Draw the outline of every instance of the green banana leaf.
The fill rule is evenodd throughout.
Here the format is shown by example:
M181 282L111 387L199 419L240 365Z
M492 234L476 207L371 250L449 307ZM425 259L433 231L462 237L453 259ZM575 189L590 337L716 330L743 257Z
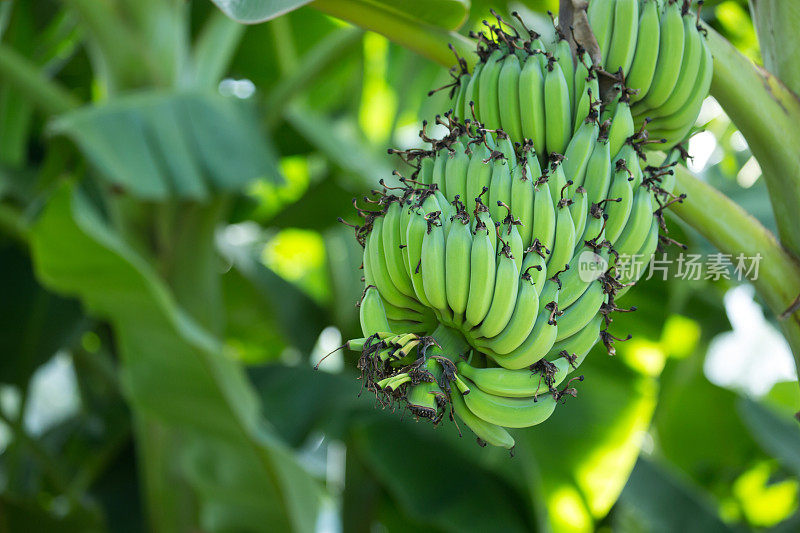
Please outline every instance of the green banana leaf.
M449 29L456 29L463 23L469 11L470 4L469 0L345 0L341 2L337 0L338 4L350 4L352 9L357 9L359 3L368 4L397 15L406 16L429 24L443 27ZM308 3L311 0L213 0L216 5L231 18L243 23L256 23L269 20Z
M149 200L164 200L168 198L206 200L213 191L238 191L255 179L264 178L275 183L280 180L274 152L258 123L257 116L247 103L212 94L147 92L117 99L108 104L84 107L58 117L49 127L52 134L68 136L109 182L138 197Z
M749 429L753 437L766 452L773 457L777 458L779 462L792 471L795 475L800 476L800 428L798 428L797 420L788 419L779 415L776 411L748 398L740 398L737 407L742 420Z
M175 303L167 288L149 265L104 224L86 197L70 186L63 186L51 199L32 231L32 250L39 278L54 290L79 297L90 313L111 322L122 357L121 375L125 391L137 417L147 466L162 470L162 490L149 496L164 496L182 483L191 487L199 509L200 524L180 523L181 518L153 516L155 530L198 528L211 531L262 527L266 522L281 530L313 531L321 489L264 421L258 403L240 368L225 353L222 345L193 322ZM167 452L160 463L154 459L147 441L164 439ZM161 515L169 511L167 501L158 502Z
M728 532L737 530L723 523L715 511L712 501L698 488L690 482L668 468L651 459L641 457L636 464L629 481L620 498L621 510L617 528L632 531L651 531L656 532L679 531L691 533L707 533ZM620 527L624 523L628 528Z

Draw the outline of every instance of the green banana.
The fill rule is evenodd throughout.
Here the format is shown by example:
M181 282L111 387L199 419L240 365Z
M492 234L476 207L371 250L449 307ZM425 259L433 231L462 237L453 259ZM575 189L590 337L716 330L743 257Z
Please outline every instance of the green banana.
M641 103L651 109L655 109L664 104L674 89L680 73L684 47L684 29L679 2L672 0L668 0L661 18L661 25L658 60L653 79L647 94Z
M653 213L652 198L650 192L644 187L640 186L634 195L633 204L628 222L614 245L616 252L621 255L628 255L635 254L639 249L646 238L653 218Z
M488 207L492 218L496 221L505 219L505 213L502 207L498 202L508 205L511 203L511 194L512 182L510 166L511 162L499 157L492 162L492 174L489 189L489 203Z
M539 162L543 163L543 158L546 153L545 100L544 84L545 76L536 53L528 57L523 66L519 80L519 94L522 130L524 137L532 141L535 150L539 157Z
M592 348L598 341L600 337L600 332L603 322L603 315L597 314L589 323L576 333L560 341L555 343L547 355L548 358L561 357L557 360L563 359L562 352L566 352L570 357L575 357L571 365L572 369L577 368L582 363L586 356Z
M546 69L544 85L545 105L545 141L547 152L563 154L567 146L573 130L572 125L571 103L568 85L559 63L551 58Z
M456 322L459 326L466 310L469 292L472 240L473 240L468 217L463 217L454 221L447 236L446 247L446 263L445 267L446 279L446 295L448 304L457 318Z
M540 299L539 311L533 329L524 342L510 353L502 355L494 353L488 348L484 352L489 356L499 365L504 368L514 370L527 367L535 363L544 357L554 344L558 329L556 321L552 315L558 302L559 290L558 284L551 280L547 280L540 294Z
M606 226L606 239L614 245L627 224L632 209L634 193L631 184L633 179L626 166L622 166L617 169L614 174L608 196L611 201L607 203L605 211L608 215ZM638 159L632 163L638 165Z
M387 269L392 282L400 292L409 297L415 298L414 288L405 267L405 262L401 247L401 228L406 229L401 224L402 213L403 207L399 201L394 201L388 207L384 219L382 229L382 245Z
M495 248L489 236L489 232L494 233L494 228L489 229L482 223L476 228L470 255L470 275L469 290L465 318L465 326L470 328L482 323L492 303L497 266Z
M540 243L549 254L552 249L555 237L556 221L556 213L550 191L549 184L546 182L535 186L534 205L533 234L534 238L538 238Z
M467 172L471 159L465 152L465 146L460 142L456 142L452 147L454 150L446 163L445 172L445 186L449 198L454 199L457 195L462 202L466 202L467 184Z
M639 91L631 97L632 105L641 100L647 95L654 76L659 53L660 27L659 7L656 0L645 0L641 10L636 47L632 64L626 78L626 83L629 88Z
M518 347L529 335L535 324L539 306L539 297L534 283L529 273L524 272L520 278L518 291L512 315L502 330L495 336L485 340L478 340L477 345L489 347L493 352L501 355L509 353Z
M502 427L490 423L478 417L470 410L465 402L462 394L458 391L451 390L450 397L454 412L480 440L491 445L503 447L507 449L513 448L515 444L513 437Z
M534 200L534 190L533 179L530 174L530 168L527 163L523 164L522 163L517 165L512 173L511 200L510 206L515 216L518 217L521 223L518 229L523 247L526 248L531 245L533 230Z
M523 138L521 116L519 81L521 74L521 67L519 59L515 54L509 54L504 58L498 81L499 113L500 117L499 124L511 138L521 142Z
M569 363L564 357L553 362L552 375L546 377L540 370L534 371L530 369L509 370L502 368L474 368L464 362L458 362L457 367L458 372L469 380L479 389L488 394L510 398L522 398L531 397L549 392L551 387L557 387L566 376L569 370Z
M605 61L605 67L608 72L615 73L621 68L624 74L628 73L635 53L639 27L639 0L615 0L613 30Z
M610 0L592 0L589 4L587 12L589 22L600 49L601 55L603 58L607 57L611 42L614 22L615 2Z
M487 60L481 73L479 84L479 93L477 102L479 111L479 120L486 126L492 128L497 128L500 124L499 100L498 95L499 86L498 86L503 54L500 50L495 50Z
M547 276L552 277L557 272L563 270L572 257L575 247L576 240L575 227L572 220L569 208L565 206L558 208L555 238L552 251L548 259L547 266Z
M469 213L473 213L476 208L476 198L480 196L484 187L489 185L492 177L492 162L487 160L491 154L486 146L482 143L473 147L473 152L470 158L467 170L466 187L466 196L463 200Z
M392 331L388 323L380 294L375 286L370 285L366 289L359 307L359 314L362 333L365 337L380 332Z
M513 312L519 288L518 281L520 274L515 261L512 257L508 245L504 245L498 257L493 296L489 310L479 327L475 330L474 335L489 338L494 337L505 328Z
M563 340L573 335L579 331L590 322L593 317L597 314L601 306L606 300L607 296L604 291L603 284L599 281L594 281L589 286L585 292L569 307L564 310L563 315L557 320L557 329L556 342Z
M533 426L545 421L553 412L557 403L552 394L546 394L538 397L524 398L507 398L488 394L474 386L469 395L464 397L465 402L471 412L480 418L490 423L509 428L519 428Z
M445 260L445 235L443 227L429 222L429 227L423 238L421 250L421 269L424 292L431 306L441 311L447 311L447 302L445 273L446 269Z
M573 182L572 191L583 184L588 166L589 159L592 153L599 134L599 128L596 122L591 122L585 122L579 127L570 141L565 153L565 158L562 164L565 175L569 177Z

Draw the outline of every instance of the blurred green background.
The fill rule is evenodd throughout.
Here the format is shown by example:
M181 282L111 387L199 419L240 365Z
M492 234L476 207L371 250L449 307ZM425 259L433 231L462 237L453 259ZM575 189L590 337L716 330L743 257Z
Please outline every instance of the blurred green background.
M800 429L792 415L800 409L800 392L789 349L751 289L731 281L657 279L641 282L623 302L640 309L615 319L614 333L633 336L612 359L600 348L587 358L580 393L543 425L515 432L516 454L480 447L448 421L436 429L401 413L377 409L373 399L359 393L353 354L337 352L315 372L312 365L346 339L360 336L355 303L360 293L360 247L336 217L352 217L351 203L404 163L385 154L388 147L415 147L421 122L448 108L445 94L425 95L448 80L447 70L383 38L325 14L330 12L385 13L402 21L465 33L487 17L489 8L519 9L534 26L547 30L554 1L405 3L388 0L322 0L260 24L240 25L205 0L5 0L0 3L0 266L4 279L0 313L0 531L610 531L799 531ZM732 197L769 228L775 225L758 165L739 131L709 97L689 144L690 168ZM756 63L760 52L745 0L706 1L702 16ZM670 234L695 253L715 253L694 231L670 218ZM261 3L274 11L296 7L287 1Z

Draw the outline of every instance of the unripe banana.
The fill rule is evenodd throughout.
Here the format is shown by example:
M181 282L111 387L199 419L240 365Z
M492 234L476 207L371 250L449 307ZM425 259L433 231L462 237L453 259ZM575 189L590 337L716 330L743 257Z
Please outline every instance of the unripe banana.
M608 215L606 226L606 239L613 244L616 243L618 238L627 224L632 209L634 193L631 185L633 178L627 167L623 166L615 171L609 191L609 199L613 200L606 204L606 212ZM638 158L631 163L638 165Z
M583 236L589 212L589 209L586 190L583 187L579 187L572 196L573 203L569 206L570 212L575 228L575 236Z
M557 218L555 240L552 251L548 259L547 266L547 273L548 277L552 277L555 273L564 269L572 257L575 248L576 240L575 228L571 216L569 208L565 206L558 209Z
M564 162L562 164L565 175L569 177L573 182L572 191L583 184L589 160L595 146L599 132L599 127L595 121L583 123L572 138L566 150Z
M628 291L644 272L646 267L656 250L658 243L658 231L659 225L656 219L653 218L644 242L634 255L629 258L632 263L618 276L619 282L625 286L617 292L615 298L620 298L625 295Z
M400 202L396 201L391 203L388 207L384 219L382 229L382 245L387 269L392 282L404 295L414 298L415 294L410 278L405 267L405 262L401 247L401 226L404 234L406 227L401 225L402 212L403 208Z
M466 404L471 411L480 418L495 425L512 428L520 428L536 425L546 420L553 412L557 403L552 394L541 395L535 398L507 398L488 394L475 387L471 387L471 393L464 398Z
M510 206L514 215L519 218L521 223L518 228L523 248L530 246L532 240L534 208L534 189L533 180L537 178L531 178L529 165L526 163L517 165L512 173L511 200Z
M644 0L639 25L636 47L633 61L626 79L627 87L639 91L631 97L632 104L642 100L647 94L653 79L659 54L660 26L659 6L656 0Z
M515 444L513 437L502 427L490 423L478 417L470 410L465 402L462 394L458 391L451 390L450 398L455 413L480 440L494 446L499 446L509 449L513 448Z
M521 269L521 273L526 273L530 276L538 294L542 295L543 287L547 278L546 269L546 260L543 254L532 247L525 254Z
M469 294L472 235L469 224L469 219L465 217L454 221L448 234L446 245L446 289L447 301L455 316L457 326L463 319Z
M520 279L516 300L511 317L500 333L493 337L485 340L480 339L476 342L480 347L487 346L495 353L502 355L509 353L521 345L534 327L539 307L539 296L536 287L529 273L523 273Z
M485 125L489 127L496 128L500 123L499 101L498 94L498 86L503 54L500 50L495 50L488 58L481 73L479 84L479 93L477 102L479 111L479 120Z
M538 239L549 255L552 250L555 237L556 219L556 214L548 183L545 182L535 187L534 204L534 220L533 233L534 239Z
M492 162L492 173L491 182L489 188L489 203L488 207L492 218L496 221L502 221L505 217L505 212L500 202L508 206L511 202L511 191L512 183L510 165L510 161L499 157Z
M615 73L621 68L624 74L628 73L635 53L639 24L639 0L615 0L614 19L612 36L605 61L605 67L608 72Z
M396 288L389 274L382 241L382 235L383 217L377 217L373 224L373 228L368 237L366 244L366 250L369 256L370 277L372 281L376 286L382 297L389 303L397 307L407 308L420 312L424 312L424 306L421 306L418 301L405 295Z
M562 357L551 363L555 366L550 367L551 375L543 375L541 369L528 369L510 370L502 368L474 368L464 362L459 362L457 366L458 372L469 380L482 391L488 394L511 398L523 398L532 397L549 392L551 388L559 385L566 376L569 370L569 362Z
M545 57L537 54L528 57L523 66L519 80L519 91L522 129L524 137L531 140L541 163L546 152L546 125L544 84L545 76L540 63L539 57Z
M465 152L465 146L460 142L456 142L452 147L454 151L450 155L445 168L445 183L449 198L454 199L457 195L461 201L466 203L467 185L467 172L471 159Z
M552 347L557 335L557 324L554 315L558 299L559 285L551 280L547 280L540 294L539 312L534 327L524 342L510 353L502 355L494 353L490 350L486 350L486 354L490 356L497 364L504 368L514 370L528 367L543 358Z
M608 0L592 0L589 4L587 12L589 22L600 49L601 55L603 58L607 57L612 36L614 20L615 2Z
M458 81L459 85L459 89L455 99L454 108L456 116L461 122L470 117L468 106L470 100L469 93L469 85L472 78L470 74L466 73L461 75Z
M467 171L466 190L466 196L463 200L467 209L468 213L473 213L476 208L476 198L482 194L483 188L489 186L492 176L493 161L486 161L491 155L487 147L482 144L477 145L473 145L473 152L470 158Z
M683 15L684 37L684 48L680 74L675 86L668 99L659 108L646 111L647 116L654 118L671 115L687 105L691 96L703 59L703 48L704 44L702 36L695 26L695 15L688 11Z
M445 235L442 226L430 223L429 227L423 238L421 253L421 266L423 286L426 297L433 307L445 313L448 309L447 305L445 271Z
M465 327L473 327L482 322L490 308L494 291L495 279L497 265L495 248L489 236L489 231L494 232L493 227L490 231L482 223L476 229L470 255L470 278L469 291L465 316Z
M548 64L545 75L544 89L545 101L545 123L546 145L547 152L563 154L570 139L573 128L571 109L571 102L568 85L560 65L555 61L551 59Z
M517 163L517 158L514 143L506 132L498 131L494 137L497 151L501 152L507 163L510 170L514 169ZM491 134L488 138L492 138Z
M574 84L575 66L570 46L568 40L562 36L558 34L554 49L554 53L556 60L560 66L565 79L570 97L570 107L571 109L575 98L574 91Z
M611 163L610 146L608 140L601 136L595 144L592 154L587 165L586 176L582 184L587 192L587 199L589 206L599 203L606 198L611 179Z
M627 97L623 96L617 104L608 133L609 154L612 158L616 157L618 153L625 143L635 132L635 125L630 106L627 101Z
M521 72L521 66L518 57L514 54L509 54L503 60L498 83L499 110L500 120L499 124L506 133L513 139L521 141L523 137L521 115L519 83Z
M562 286L559 296L559 309L565 310L581 297L589 286L599 275L593 279L587 272L581 272L581 263L590 259L596 260L598 266L607 265L609 255L607 249L603 248L595 252L594 248L585 245L570 261L568 270L559 276ZM588 253L594 254L598 257L584 255Z
M465 91L464 106L462 113L462 120L471 119L480 120L477 107L479 106L479 81L485 64L481 62L476 65ZM475 115L473 118L472 109L475 108Z
M406 231L407 271L411 279L417 300L427 307L433 307L429 301L425 294L421 269L422 249L423 238L427 231L427 222L420 207L412 207L408 225Z
M375 286L369 285L366 290L360 304L359 313L362 334L366 337L379 332L383 332L392 331L387 320L380 294Z
M498 257L492 302L488 312L478 328L472 333L476 336L490 338L495 336L505 328L513 312L519 287L518 281L520 276L515 260L511 257L510 250L506 244Z
M679 2L672 0L668 0L661 18L661 25L659 49L659 54L653 79L647 94L641 102L651 109L655 109L664 104L667 99L674 89L679 77L684 47L684 29Z
M577 132L580 128L589 118L592 111L592 106L598 104L600 91L599 88L599 83L596 76L592 73L585 82L584 89L578 98L578 102L575 107L573 125L573 131Z
M571 369L576 369L583 361L592 348L600 340L600 332L603 322L603 315L597 314L589 323L576 333L554 344L547 356L549 359L558 358L563 359L562 352L566 352L570 357L576 357L571 365Z
M432 184L436 185L439 191L446 195L445 171L449 153L446 148L442 148L437 153L434 162L432 177Z
M429 185L432 184L433 178L433 170L435 163L434 158L427 157L420 160L420 166L416 182L417 181L425 185Z
M629 220L614 247L618 254L622 255L626 254L628 255L635 254L643 244L649 232L653 215L652 198L650 192L644 187L640 186L634 195L633 204Z
M594 281L590 285L577 301L565 310L557 322L557 330L556 342L563 340L576 333L592 320L598 312L600 308L606 300L607 296L604 291L603 284L599 281Z

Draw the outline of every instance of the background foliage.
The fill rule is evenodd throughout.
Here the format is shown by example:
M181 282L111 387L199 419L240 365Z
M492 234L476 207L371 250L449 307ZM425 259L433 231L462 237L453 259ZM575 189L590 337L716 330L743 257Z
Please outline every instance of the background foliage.
M5 281L0 307L0 531L373 530L377 523L388 531L553 530L661 531L798 530L800 431L791 416L800 408L796 374L778 371L789 351L747 289L726 281L649 280L636 287L625 300L641 310L615 320L618 334L635 333L611 359L599 349L588 358L579 398L566 404L544 425L514 433L518 443L513 460L502 450L480 448L448 422L435 429L396 412L376 410L372 399L359 395L352 354L335 354L316 373L311 366L343 340L359 335L354 304L359 294L360 248L335 218L350 215L350 202L401 163L386 156L386 147L416 145L420 122L447 107L443 95L425 96L428 90L448 82L446 70L417 54L418 33L404 47L334 17L358 18L363 28L424 28L431 39L478 26L490 7L509 10L504 2L353 0L217 2L229 16L258 25L241 26L206 0L11 0L0 3L0 267ZM742 136L713 100L707 102L690 145L694 169L771 229L777 229L759 167ZM706 1L703 17L752 60L762 60L746 1ZM555 2L531 0L511 5L544 29ZM699 253L714 249L691 227L671 219L672 235ZM737 353L763 358L748 367L733 356Z

